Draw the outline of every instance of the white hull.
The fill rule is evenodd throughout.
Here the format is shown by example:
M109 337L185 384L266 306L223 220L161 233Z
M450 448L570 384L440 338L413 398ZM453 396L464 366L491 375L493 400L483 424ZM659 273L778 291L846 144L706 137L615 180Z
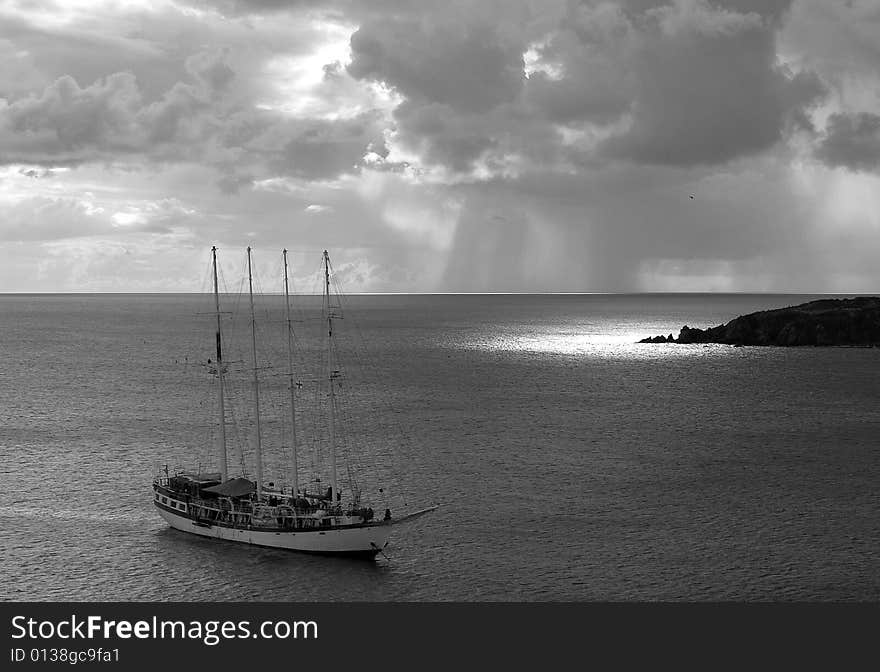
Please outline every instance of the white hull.
M203 536L267 547L314 553L375 556L387 543L391 530L391 524L380 523L323 530L303 531L264 531L257 529L242 529L204 523L195 523L192 518L175 514L157 505L157 510L164 520L174 528L186 532Z

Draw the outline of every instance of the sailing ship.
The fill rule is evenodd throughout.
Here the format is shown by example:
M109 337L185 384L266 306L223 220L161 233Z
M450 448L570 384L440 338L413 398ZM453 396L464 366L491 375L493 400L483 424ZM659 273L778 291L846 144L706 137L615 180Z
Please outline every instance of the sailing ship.
M334 388L341 375L338 364L333 361L336 316L331 306L330 260L326 249L322 257L324 301L322 320L326 329L327 360L324 375L328 390L329 458L329 486L324 491L317 478L317 489L300 488L298 472L296 432L292 431L290 459L291 486L288 491L264 480L260 416L260 382L257 363L257 344L251 247L247 247L247 260L253 372L255 480L243 477L231 477L227 452L227 403L224 379L229 373L229 367L223 356L223 341L216 247L212 247L213 298L216 317L215 358L207 369L216 380L218 421L217 472L181 471L171 475L167 467L153 481L153 502L159 514L172 528L193 534L260 546L305 552L373 558L387 546L393 528L437 509L434 505L403 515L392 515L390 508L376 515L371 505L362 501L360 489L349 483L349 492L344 492L338 477ZM292 428L296 427L295 388L293 365L293 333L290 304L287 249L282 252L287 339L289 400Z

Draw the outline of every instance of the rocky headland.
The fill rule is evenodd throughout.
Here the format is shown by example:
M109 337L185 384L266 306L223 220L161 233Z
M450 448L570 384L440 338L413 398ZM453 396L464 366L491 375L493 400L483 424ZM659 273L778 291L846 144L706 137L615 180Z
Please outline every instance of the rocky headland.
M683 326L677 339L673 335L644 338L639 343L715 343L735 345L786 346L880 346L880 297L858 297L850 299L824 299L790 307L757 312L738 317L725 324L705 329Z

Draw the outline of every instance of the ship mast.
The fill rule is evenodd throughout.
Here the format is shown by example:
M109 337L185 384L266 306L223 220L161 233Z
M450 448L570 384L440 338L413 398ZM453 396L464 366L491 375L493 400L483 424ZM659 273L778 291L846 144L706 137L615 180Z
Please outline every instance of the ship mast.
M259 386L256 344L256 324L253 293L253 283L251 254L252 248L247 247L248 263L249 292L252 328L253 381L255 412L255 425L256 493L259 498L262 494L262 488L263 480L260 418L259 395Z
M291 427L291 462L292 484L292 493L295 497L298 492L298 479L297 456L295 399L295 388L293 368L293 333L290 310L287 252L285 248L283 252L284 272L284 284L287 326L288 346L288 366L290 397Z
M333 318L330 302L330 290L329 257L328 253L325 249L324 254L325 286L325 293L327 310L328 332L327 350L329 395L330 402L329 415L329 425L331 460L331 483L330 488L331 506L335 504L337 496L337 477L336 454L335 425L335 416L334 375L332 356Z
M224 377L221 341L221 317L219 299L217 262L217 248L213 245L212 250L213 282L214 286L215 309L217 322L216 333L216 362L218 377L219 436L218 454L221 477L221 482L226 482L228 475L226 444L224 388Z

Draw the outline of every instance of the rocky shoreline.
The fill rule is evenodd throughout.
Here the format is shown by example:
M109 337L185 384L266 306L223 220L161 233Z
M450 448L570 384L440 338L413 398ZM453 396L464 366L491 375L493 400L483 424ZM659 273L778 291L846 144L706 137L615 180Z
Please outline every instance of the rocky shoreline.
M681 329L678 337L660 335L643 339L638 343L716 343L733 345L782 346L880 346L880 297L858 297L850 299L823 299L795 306L753 313L738 317L725 324L705 329L693 328L686 325Z

